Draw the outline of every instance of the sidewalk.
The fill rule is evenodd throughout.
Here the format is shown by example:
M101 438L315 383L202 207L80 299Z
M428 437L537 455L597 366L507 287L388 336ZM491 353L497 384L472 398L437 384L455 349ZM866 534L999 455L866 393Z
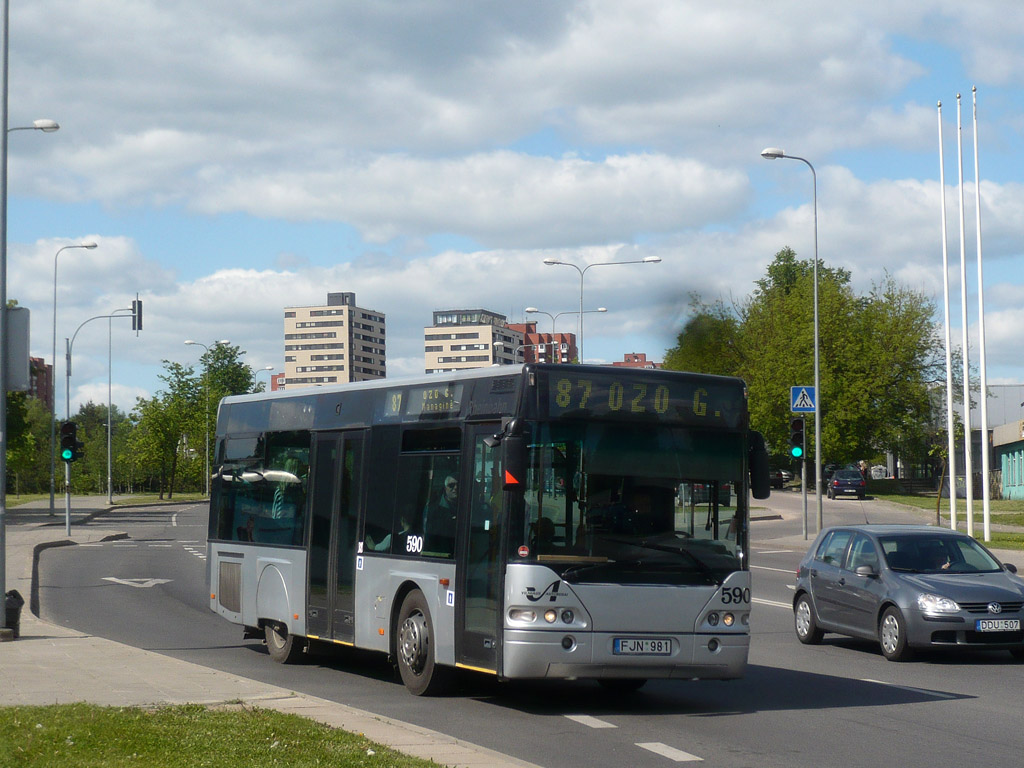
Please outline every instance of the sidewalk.
M79 702L116 706L138 706L191 703L212 705L240 701L246 704L309 717L330 726L365 735L369 739L402 752L452 767L536 768L533 764L424 728L321 699L60 627L40 620L29 607L38 608L33 590L33 570L39 552L49 547L85 544L110 537L112 533L89 528L89 521L109 508L90 506L78 500L72 511L71 537L66 537L63 506L55 517L49 517L48 502L8 509L6 530L7 590L16 589L27 601L20 618L20 639L0 644L0 706L33 705Z

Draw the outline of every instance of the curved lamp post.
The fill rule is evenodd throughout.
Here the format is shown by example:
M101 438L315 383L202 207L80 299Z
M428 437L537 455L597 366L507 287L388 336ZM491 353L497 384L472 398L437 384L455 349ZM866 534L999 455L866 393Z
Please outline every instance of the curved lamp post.
M56 328L57 306L57 272L58 258L61 252L71 249L96 249L97 243L89 241L89 242L64 246L58 249L54 257L53 323L52 347L51 400L53 406L51 414L50 449L51 458L50 467L50 516L55 514L55 455L56 393Z
M7 334L7 179L8 135L15 130L37 130L50 133L60 127L54 120L36 120L32 126L10 128L8 124L8 72L9 50L9 1L4 0L0 22L0 42L2 46L0 53L0 140L0 339L5 339ZM5 494L7 478L7 417L6 396L8 375L6 363L0 355L0 596L6 595L6 501ZM5 621L0 621L0 632L5 638L10 634Z
M578 343L580 363L584 363L583 346L584 316L585 312L583 308L584 288L584 275L589 269L599 266L660 263L662 259L656 256L649 256L639 260L633 260L613 262L602 262L592 263L582 268L572 263L559 260L552 257L545 258L542 262L546 265L563 265L571 267L579 273L580 278L579 336Z
M209 497L210 493L209 438L209 361L206 365L205 387L206 405L204 413L205 435L204 456L205 454L205 470L206 496ZM184 345L194 345L203 347L209 353L212 347L193 340L185 340ZM229 340L224 339L213 342L213 346L224 345L228 344Z
M764 149L760 155L766 159L793 159L804 163L811 169L813 186L814 238L813 293L813 327L815 400L814 404L815 436L815 488L818 532L823 528L823 517L821 491L822 474L821 453L821 425L820 410L822 394L820 389L819 328L819 304L818 253L816 175L813 165L804 158L788 154L779 148L770 147Z
M567 311L552 314L534 307L526 307L524 311L529 314L543 314L551 318L552 324L552 344L555 343L554 338L556 334L555 329L555 322L557 318L563 315L575 314L579 314L579 310ZM605 313L609 310L603 306L593 310L584 310L584 313Z

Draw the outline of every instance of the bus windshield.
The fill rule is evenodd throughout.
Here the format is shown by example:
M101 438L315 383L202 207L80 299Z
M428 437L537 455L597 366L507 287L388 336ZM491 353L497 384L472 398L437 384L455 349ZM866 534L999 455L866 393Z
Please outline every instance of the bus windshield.
M522 514L513 516L510 559L548 564L568 583L689 584L719 584L731 572L741 569L746 501L742 459L743 447L741 434L648 423L642 425L565 420L534 424L529 443L529 466Z

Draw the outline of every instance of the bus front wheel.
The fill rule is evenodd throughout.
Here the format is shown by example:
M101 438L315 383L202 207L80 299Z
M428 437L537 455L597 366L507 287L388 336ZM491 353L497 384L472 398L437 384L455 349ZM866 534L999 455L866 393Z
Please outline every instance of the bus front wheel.
M298 660L301 654L305 649L305 645L301 640L297 640L284 626L273 622L267 622L264 626L265 640L269 655L275 661L279 663L292 663Z
M413 695L437 695L444 692L450 684L451 670L435 664L435 636L426 599L417 589L406 596L401 606L395 632L397 664L403 683Z

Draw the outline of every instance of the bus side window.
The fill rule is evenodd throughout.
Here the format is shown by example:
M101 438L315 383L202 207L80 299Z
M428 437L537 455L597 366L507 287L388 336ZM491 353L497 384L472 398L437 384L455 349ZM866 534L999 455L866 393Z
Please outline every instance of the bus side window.
M401 529L403 518L409 531L395 531L400 535L392 538L392 553L450 558L454 556L456 524L456 508L459 490L458 454L414 454L400 456L398 467L396 508L398 512L396 521ZM395 550L396 546L404 547L402 551ZM401 535L410 532L415 534L411 536Z

